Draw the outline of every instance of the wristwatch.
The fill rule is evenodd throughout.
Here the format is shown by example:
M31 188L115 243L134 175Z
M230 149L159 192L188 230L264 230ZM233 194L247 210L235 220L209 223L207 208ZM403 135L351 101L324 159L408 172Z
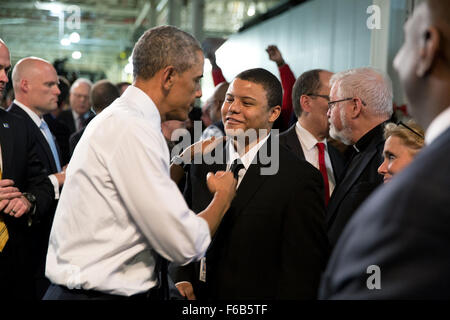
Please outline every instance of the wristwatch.
M31 205L30 209L27 214L28 218L28 226L31 226L33 221L33 217L35 216L36 208L36 197L34 194L25 192L21 194L29 201Z

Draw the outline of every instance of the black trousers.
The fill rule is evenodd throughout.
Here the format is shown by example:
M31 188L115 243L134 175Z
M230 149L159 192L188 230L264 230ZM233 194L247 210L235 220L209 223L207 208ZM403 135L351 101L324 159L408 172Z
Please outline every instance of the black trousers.
M74 289L70 289L64 286L59 285L51 284L48 289L43 298L43 300L130 300L134 301L153 300L161 300L159 289L152 289L147 292L130 296L113 295L93 290Z

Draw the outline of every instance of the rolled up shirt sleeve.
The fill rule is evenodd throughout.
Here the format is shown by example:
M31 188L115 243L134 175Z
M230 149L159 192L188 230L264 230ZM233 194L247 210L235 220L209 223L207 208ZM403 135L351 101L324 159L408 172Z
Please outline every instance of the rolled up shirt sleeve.
M125 129L126 133L121 135L117 143L120 147L115 149L108 165L113 182L116 187L124 206L142 233L149 242L151 247L168 260L180 264L185 264L199 259L204 255L211 240L207 221L195 215L187 206L176 184L170 179L168 163L168 154L161 143L165 143L157 133L146 126L138 124ZM128 163L133 165L122 165Z

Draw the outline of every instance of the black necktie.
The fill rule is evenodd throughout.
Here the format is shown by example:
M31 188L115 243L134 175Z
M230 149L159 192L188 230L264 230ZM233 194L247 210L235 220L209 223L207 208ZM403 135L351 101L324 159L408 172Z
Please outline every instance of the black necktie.
M245 168L241 160L239 159L235 159L232 163L230 167L230 171L233 172L234 177L238 180L239 176L239 174L238 174L241 169Z

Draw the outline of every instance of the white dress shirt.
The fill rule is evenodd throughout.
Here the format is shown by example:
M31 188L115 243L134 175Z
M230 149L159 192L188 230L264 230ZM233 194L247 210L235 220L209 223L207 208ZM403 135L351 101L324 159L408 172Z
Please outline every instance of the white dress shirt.
M425 141L427 145L431 143L439 136L450 127L450 106L442 112L432 121L427 130L425 136Z
M230 170L231 164L234 160L239 159L241 160L243 165L244 165L244 169L241 169L238 173L238 177L237 188L238 188L245 174L262 145L265 143L270 136L270 132L266 137L260 140L257 144L251 147L241 158L230 138L227 142L227 149L228 147L227 153L228 157L227 162L227 171Z
M41 122L43 121L36 113L20 102L16 100L12 102L21 108L21 109L25 111L37 126L40 130L44 137L46 136L44 131L41 128ZM50 174L48 177L50 180L54 188L55 199L59 199L60 194L59 189L60 186L56 177L54 174Z
M329 191L331 195L335 187L336 183L331 162L328 151L328 147L326 139L319 141L307 130L301 126L297 121L295 129L303 151L306 160L319 170L318 151L316 144L319 142L325 143L325 163L327 171L328 178L329 184Z
M169 172L169 151L162 133L160 115L153 101L142 90L130 85L122 96L90 122L78 144L66 172L66 180L57 208L51 233L46 264L46 276L54 283L73 288L91 289L107 293L127 296L144 292L157 285L154 250L169 261L185 264L203 257L211 240L207 222L188 208L176 184L171 180Z

